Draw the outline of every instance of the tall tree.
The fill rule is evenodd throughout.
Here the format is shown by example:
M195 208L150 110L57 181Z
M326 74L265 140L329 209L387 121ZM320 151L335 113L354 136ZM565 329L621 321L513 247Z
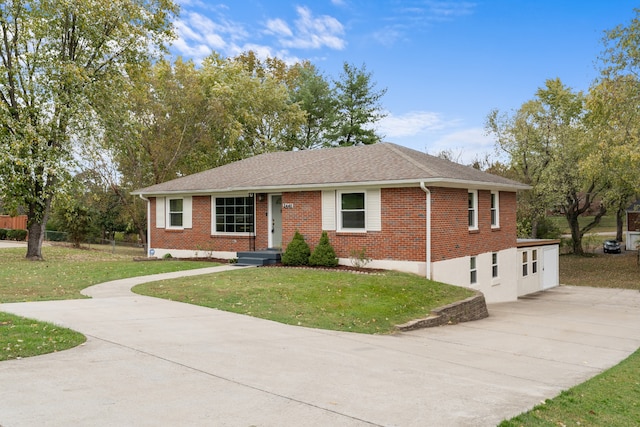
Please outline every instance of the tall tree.
M605 77L591 87L587 100L589 134L594 148L584 160L583 165L585 173L596 179L595 175L607 182L607 189L602 196L604 202L616 215L616 239L622 242L622 233L625 210L640 191L640 81L632 74L610 77Z
M27 207L29 235L26 258L40 260L44 230L52 200L66 178L73 144L82 144L84 133L93 128L96 121L93 112L111 110L119 99L114 90L129 71L149 58L151 47L161 45L171 34L170 18L178 10L171 0L122 0L114 1L92 0L9 0L0 4L0 55L3 65L0 72L0 193L5 202Z
M341 146L346 146L362 144L371 144L379 142L382 138L374 129L375 123L386 116L382 109L380 101L386 92L386 88L378 91L375 90L375 83L372 79L372 73L368 72L365 65L359 68L346 62L343 65L343 71L338 79L334 81L337 105L335 121L328 137L332 145Z
M520 233L527 233L521 237L538 238L538 226L552 207L552 201L549 196L544 190L542 185L545 170L551 160L551 136L546 132L549 128L544 124L545 113L544 107L539 99L535 99L525 102L512 116L494 109L488 116L486 122L486 130L495 137L497 148L509 156L510 162L510 171L515 174L514 178L532 187L530 191L518 193L518 210L517 215Z
M534 99L523 104L514 117L503 119L496 111L489 115L487 124L488 130L497 136L498 146L510 155L511 167L524 182L532 186L531 192L522 199L521 207L530 208L535 221L541 221L548 209L556 209L564 215L571 231L573 253L583 254L582 237L599 223L608 206L604 203L598 203L609 188L608 182L601 175L590 173L585 166L585 161L595 149L585 121L585 96L580 92L574 92L558 79L550 79L537 91ZM579 217L594 208L598 209L593 220L583 226L578 222ZM537 227L533 225L533 236Z
M299 104L305 115L305 119L298 132L293 137L295 141L294 146L300 149L312 149L331 145L326 133L331 129L336 116L335 112L337 105L334 94L329 82L321 75L312 64L302 64L299 68L297 80L292 89L292 101Z
M634 9L635 17L626 25L620 25L605 33L603 40L604 51L600 58L601 78L591 87L589 104L590 114L590 123L597 138L596 143L602 145L604 141L611 143L611 149L600 150L600 159L593 155L590 164L600 163L600 169L609 174L612 181L612 190L608 196L615 206L617 221L617 239L622 240L622 219L624 211L631 199L640 193L640 58L640 9Z

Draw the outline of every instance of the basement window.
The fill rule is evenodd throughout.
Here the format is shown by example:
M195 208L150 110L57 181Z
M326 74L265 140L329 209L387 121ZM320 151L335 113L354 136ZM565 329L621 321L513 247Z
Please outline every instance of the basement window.
M475 256L474 256L470 258L470 284L474 284L477 283L477 260Z

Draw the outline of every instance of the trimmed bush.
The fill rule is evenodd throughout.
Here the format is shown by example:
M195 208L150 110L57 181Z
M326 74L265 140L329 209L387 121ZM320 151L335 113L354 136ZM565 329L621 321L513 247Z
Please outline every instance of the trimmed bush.
M309 265L310 249L303 236L297 231L296 231L292 240L287 247L281 258L283 265L296 266L305 265Z
M17 241L25 241L27 237L27 231L25 230L7 230L7 231L6 235L7 239Z
M309 264L313 266L336 267L338 264L338 260L335 253L334 249L331 245L326 231L323 231L320 240L318 244L315 248L309 259Z
M0 228L0 240L6 240L7 238L7 234L9 230L7 229Z

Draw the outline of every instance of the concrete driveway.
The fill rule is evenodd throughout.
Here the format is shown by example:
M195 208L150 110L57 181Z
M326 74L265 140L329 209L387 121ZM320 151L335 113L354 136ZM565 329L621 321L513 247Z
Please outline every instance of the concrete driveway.
M235 314L131 294L128 287L148 279L140 278L98 285L85 291L94 299L29 303L0 304L0 310L60 324L84 333L89 338L85 345L59 353L0 363L0 426L11 427L40 425L145 426L170 425L193 426L493 426L620 362L640 346L640 291L562 287L517 302L489 305L490 317L481 321L384 336L374 336L301 328Z

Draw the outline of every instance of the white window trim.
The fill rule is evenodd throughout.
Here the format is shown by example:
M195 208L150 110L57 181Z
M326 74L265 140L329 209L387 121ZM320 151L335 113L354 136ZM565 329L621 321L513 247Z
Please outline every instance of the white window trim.
M491 191L491 197L494 198L495 202L495 207L491 208L490 207L491 213L492 215L495 210L495 222L494 224L492 220L491 228L499 228L500 226L500 201L499 192L497 191Z
M469 226L468 228L470 231L474 231L479 229L478 224L478 191L476 190L468 190L468 194L473 194L473 205L470 209L468 206L468 199L467 202L467 219L469 211L473 210L473 220L474 224Z
M257 205L256 200L254 195L254 206L253 204L254 211L253 215L254 219L254 232L220 232L216 230L216 199L218 198L245 197L243 198L249 197L246 192L241 194L216 194L212 195L211 200L211 235L226 236L237 236L241 237L246 236L254 236L257 225L257 216L256 218L257 210Z
M530 273L529 270L529 260L528 251L524 250L522 253L520 265L521 265L521 274L523 278L528 277ZM526 275L525 272L525 268L526 270Z
M337 226L337 231L343 233L367 233L367 220L368 216L367 207L367 191L363 189L361 190L341 190L337 191L336 198ZM342 203L342 194L351 194L353 193L360 193L364 195L364 228L343 228Z
M534 248L531 252L531 266L530 270L531 270L530 274L535 275L539 274L538 273L538 269L539 265L538 260L538 250ZM535 253L535 257L534 259L534 255Z
M181 230L185 228L185 201L183 197L167 197L165 205L166 209L166 229ZM170 207L172 200L182 200L182 209L180 212L182 215L182 225L178 226L171 225L171 214L172 212ZM179 211L175 211L176 214Z

